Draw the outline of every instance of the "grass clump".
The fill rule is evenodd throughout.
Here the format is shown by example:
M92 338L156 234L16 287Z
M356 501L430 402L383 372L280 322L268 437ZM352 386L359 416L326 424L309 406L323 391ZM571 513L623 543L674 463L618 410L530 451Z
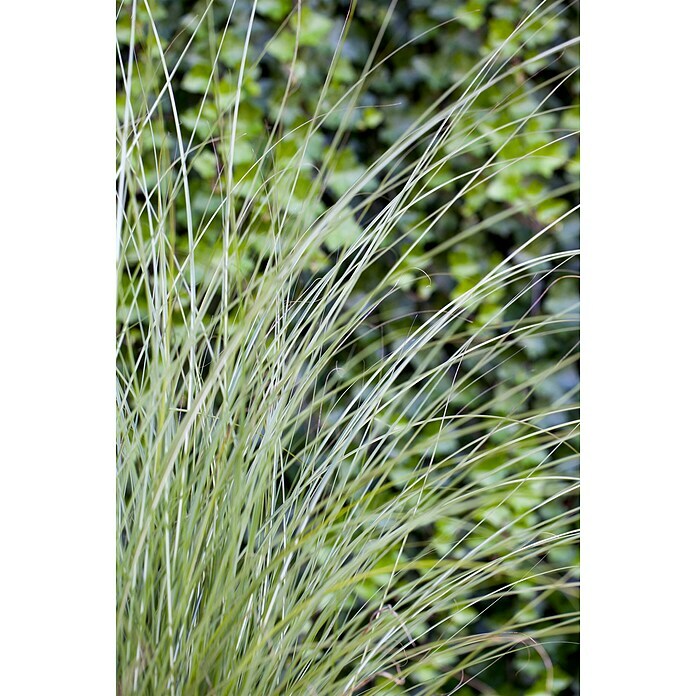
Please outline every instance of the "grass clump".
M350 86L341 81L358 3L351 3L332 34L307 3L203 3L188 19L187 32L164 39L157 30L164 8L144 0L119 9L118 243L117 676L120 694L304 694L493 693L505 669L526 670L535 693L558 693L569 684L552 659L577 633L577 380L577 303L545 301L555 287L577 283L577 249L543 245L576 216L576 206L559 205L562 185L464 224L444 240L424 245L449 213L482 195L503 196L511 174L535 172L577 135L572 128L538 139L575 71L560 72L528 90L528 75L574 47L576 39L538 48L530 38L567 12L563 2L541 3L364 165L359 167L346 140L366 109L360 97L406 46L384 46L398 3L385 4L379 30ZM477 240L497 223L534 208L536 221L525 239L513 239L484 270L475 260ZM255 83L267 60L283 60L285 81L263 124L249 120ZM295 101L303 50L328 41L332 51L310 106ZM443 279L430 271L444 258L461 269L446 300L436 293ZM190 47L204 36L211 63L183 70ZM254 28L273 11L280 28L261 45ZM555 360L519 362L549 343L557 347ZM489 99L502 84L507 91L503 102ZM371 105L370 118L378 122L383 106ZM432 302L408 304L414 291ZM229 41L241 24L244 41Z

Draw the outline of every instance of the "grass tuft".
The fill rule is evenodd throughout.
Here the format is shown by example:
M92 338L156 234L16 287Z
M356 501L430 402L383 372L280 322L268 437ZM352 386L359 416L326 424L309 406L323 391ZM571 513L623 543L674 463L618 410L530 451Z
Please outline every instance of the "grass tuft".
M500 180L500 173L545 155L549 146L529 144L521 136L559 108L555 100L573 71L550 78L532 102L513 89L502 104L490 106L486 94L513 75L523 85L531 63L552 59L577 41L542 48L532 56L516 39L524 23L416 119L361 173L327 191L341 163L348 124L361 108L360 95L398 49L386 49L379 34L355 82L337 97L334 85L356 5L347 13L309 119L288 128L284 116L293 104L303 13L293 10L285 25L295 29L286 86L273 120L253 136L240 127L246 75L262 62L250 44L258 3L245 15L233 7L220 31L211 20L213 1L191 18L189 32L165 44L158 31L158 9L146 0L120 6L130 19L130 33L119 45L118 219L117 608L119 694L287 694L496 693L486 682L490 668L504 660L534 661L545 693L557 693L550 645L574 640L578 629L577 386L550 389L577 361L577 305L543 302L549 287L577 283L577 249L543 251L542 241L578 214L576 206L553 215L482 274L474 275L447 301L423 311L393 309L414 278L429 288L440 281L420 267L470 243L516 207L464 226L438 245L413 255L447 212ZM176 106L182 63L197 32L207 31L215 70L202 80L193 120ZM228 25L242 21L248 27L232 92L223 87L220 59ZM517 102L516 118L497 125L494 153L456 177L450 167L491 140L486 118ZM557 361L506 373L516 355L540 340L569 346ZM542 2L525 21L543 24L565 11L561 2ZM213 183L203 206L190 187L202 171ZM414 208L431 203L428 216L406 225ZM568 129L554 134L554 144L577 136ZM384 15L385 32L396 3Z

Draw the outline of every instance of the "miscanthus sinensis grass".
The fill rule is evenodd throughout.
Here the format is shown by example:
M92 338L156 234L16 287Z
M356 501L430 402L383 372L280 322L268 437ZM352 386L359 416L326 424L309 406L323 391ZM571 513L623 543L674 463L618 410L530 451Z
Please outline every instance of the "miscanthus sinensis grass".
M402 288L405 273L424 274L408 254L450 208L519 160L544 155L532 149L511 160L495 154L456 179L437 176L449 161L481 144L479 97L512 74L523 76L528 63L512 46L515 34L434 103L336 200L320 212L310 203L320 197L361 91L387 60L375 47L356 83L326 110L323 106L352 19L349 12L312 117L299 127L303 144L287 162L275 156L289 136L277 117L252 165L237 166L235 153L245 140L238 127L242 99L236 95L219 113L217 200L196 223L189 183L201 146L183 132L173 88L186 46L176 62L168 59L149 0L120 8L133 16L130 39L119 51L124 108L118 127L118 227L117 679L120 694L200 693L262 695L486 692L486 669L513 652L525 652L541 660L547 693L553 693L553 666L544 642L574 639L577 611L540 616L528 611L553 593L576 594L577 568L551 560L553 550L577 544L577 409L575 387L538 408L529 398L553 376L576 362L577 307L541 312L538 291L575 274L576 249L537 254L535 243L577 211L570 210L532 234L468 289L407 328L381 318L380 308ZM529 372L522 381L470 392L520 350L525 340L569 335L572 348L551 366ZM572 76L560 74L530 111L501 127L507 144L549 109L548 97ZM448 199L405 236L397 225L416 204L446 190ZM484 219L419 257L419 263L469 239L489 223ZM478 618L513 597L519 600L494 629L481 630ZM442 519L452 522L455 535L443 546L422 542ZM320 166L307 165L307 152L317 138L329 138L330 147ZM328 244L335 251L331 265L314 270L307 260ZM149 51L138 51L136 13L146 13ZM486 320L472 320L483 300L506 298ZM301 193L306 205L291 205L302 172L310 170L312 185ZM247 31L237 85L254 60ZM528 21L562 12L561 3L542 3ZM221 100L213 73L199 105ZM293 99L291 68L279 115ZM218 239L218 255L203 254L203 239ZM534 61L561 53L571 42L541 51ZM229 20L253 24L256 4L241 20L232 9ZM192 35L207 21L210 4L194 20ZM172 148L157 137L167 119ZM263 236L264 249L249 245L254 234ZM515 515L502 518L496 513L512 504ZM211 46L222 46L224 29Z

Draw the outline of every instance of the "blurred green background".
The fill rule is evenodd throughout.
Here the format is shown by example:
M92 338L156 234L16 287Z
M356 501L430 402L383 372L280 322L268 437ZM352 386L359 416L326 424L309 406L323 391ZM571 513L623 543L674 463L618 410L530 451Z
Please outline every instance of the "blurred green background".
M520 244L578 203L579 156L576 132L579 127L579 48L575 45L510 75L485 92L475 103L477 146L450 160L438 174L445 187L416 206L399 222L405 245L430 213L451 199L458 184L451 179L482 165L508 137L505 125L529 113L546 97L545 114L529 121L521 135L504 146L498 158L508 160L535 149L536 154L503 169L473 189L449 210L409 254L409 269L399 278L399 290L380 306L381 319L407 329L469 288ZM377 59L388 58L369 79L350 118L320 196L307 200L313 177L311 167L302 170L288 215L320 214L435 101L505 39L537 3L524 0L398 0L379 47ZM240 173L253 164L278 114L286 84L291 77L292 95L280 117L286 138L275 155L278 165L291 159L304 143L303 122L332 104L359 78L390 4L384 0L359 0L335 77L321 104L317 103L350 3L318 0L303 2L298 54L294 72L290 77L296 32L292 0L259 0L251 34L247 67L240 101L235 170ZM150 4L171 70L191 36L195 36L172 80L184 137L198 147L191 159L190 184L195 227L208 218L222 200L219 139L229 127L228 113L235 100L251 0L236 0L214 76L217 99L208 99L198 121L198 111L212 71L218 39L229 18L232 0L216 0L197 32L192 32L206 3L161 0ZM521 381L530 370L545 370L575 348L566 332L559 337L531 339L472 387L468 398ZM580 34L577 4L556 1L539 20L528 23L503 52L519 63ZM546 694L544 665L536 651L530 649L502 659L487 669L482 681L499 694ZM577 598L553 593L530 608L524 604L524 594L503 599L473 623L473 630L492 630L499 615L509 617L518 607L539 617L577 610ZM136 28L139 53L152 55L152 73L141 56L132 99L150 99L163 82L147 13L142 8ZM578 644L565 641L545 645L554 665L554 694L578 694ZM538 285L534 299L541 311L557 311L578 302L577 268L570 267L561 281ZM531 256L578 247L579 219L574 213L539 238L526 252ZM355 220L338 229L323 247L306 260L308 272L315 273L334 262L337 251L358 236L362 221ZM578 385L577 363L570 363L530 395L530 406L552 402ZM195 255L200 282L221 257L220 219L204 235ZM147 137L176 158L172 108L165 99ZM461 536L463 521L444 518L421 543L436 555ZM320 166L327 156L331 138L340 121L340 114L330 118L307 152L307 161ZM269 251L262 228L251 233L240 253L240 273ZM481 301L469 317L474 324L486 322L510 297L502 291ZM535 501L512 499L485 525L504 524L516 514L516 505L533 505ZM564 545L550 562L565 566L578 564L577 549ZM117 30L120 44L129 45L130 11L120 11ZM183 255L187 242L184 204L176 209L177 232ZM145 178L153 184L159 162L144 156ZM119 78L117 102L122 120L125 95ZM482 693L480 687L460 689L457 693ZM442 637L458 627L444 623ZM459 613L462 624L474 618ZM384 257L385 271L394 260Z

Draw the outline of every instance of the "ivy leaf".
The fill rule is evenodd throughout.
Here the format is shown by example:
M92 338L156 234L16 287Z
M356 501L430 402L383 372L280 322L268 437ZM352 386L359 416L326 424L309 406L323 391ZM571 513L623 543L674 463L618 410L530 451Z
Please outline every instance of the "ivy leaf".
M325 239L325 245L331 251L335 251L341 248L349 247L359 238L362 232L361 228L351 215L342 221L331 225L331 231Z
M202 177L205 179L213 180L217 177L218 171L218 163L215 154L209 150L202 150L193 160L191 164L192 168Z
M257 5L257 12L261 15L277 21L283 20L292 9L292 4L291 0L258 0Z
M192 67L185 75L181 83L181 87L186 91L193 93L205 93L211 77L212 71L210 65L199 64Z
M305 5L302 9L299 15L295 14L291 20L290 24L294 33L297 28L299 20L299 44L302 46L317 46L326 38L333 25L333 21L327 17L313 11Z

